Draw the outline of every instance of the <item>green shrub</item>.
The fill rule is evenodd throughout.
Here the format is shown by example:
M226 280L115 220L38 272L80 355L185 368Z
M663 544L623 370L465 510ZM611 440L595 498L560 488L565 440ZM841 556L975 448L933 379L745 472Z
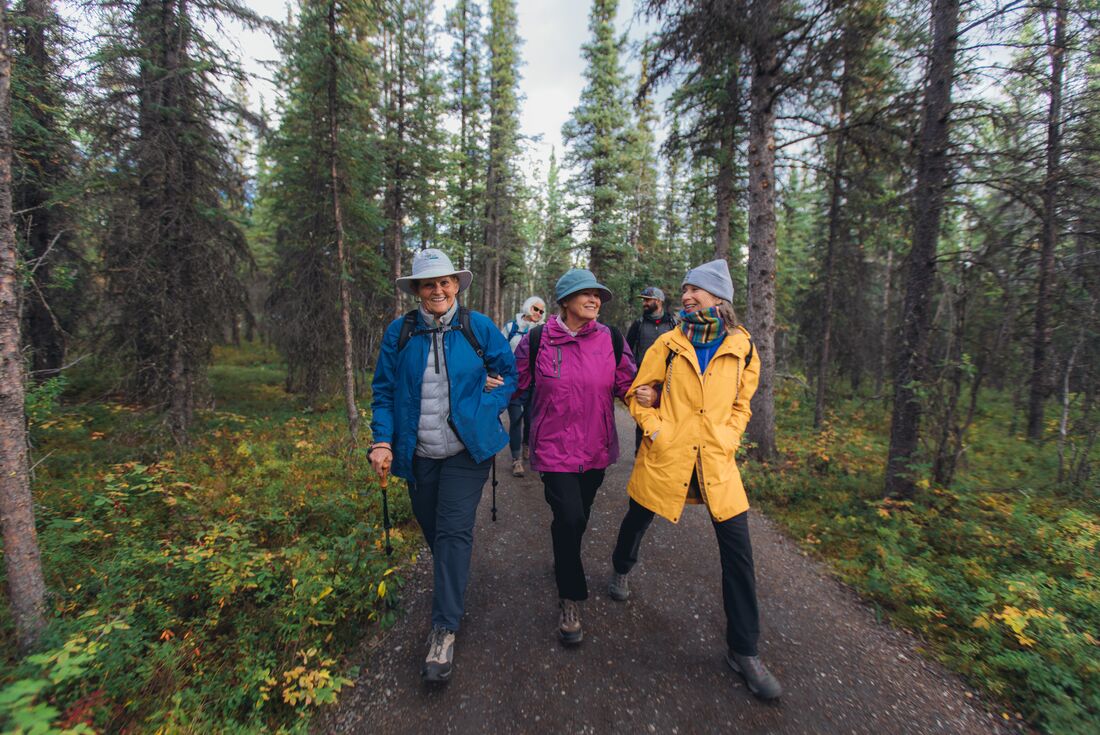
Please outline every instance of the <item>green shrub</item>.
M152 452L146 441L157 419L128 406L100 402L53 410L31 420L42 461L36 479L40 544L54 613L44 652L20 661L9 658L0 679L0 730L25 733L115 731L271 732L304 730L310 712L334 701L356 674L344 657L370 626L392 624L401 583L400 562L414 552L416 535L408 531L409 507L398 482L390 492L399 526L395 531L397 554L389 560L382 550L378 488L363 459L349 470L345 463L346 431L340 413L306 413L281 391L282 370L234 352L212 371L217 409L204 412L189 449Z
M968 463L951 489L926 484L910 503L882 499L883 467L889 424L884 410L863 400L839 404L824 432L812 432L807 411L792 394L783 395L780 402L782 461L765 469L748 463L744 472L751 497L807 547L827 560L838 573L898 623L925 638L931 654L1047 732L1072 734L1100 732L1100 570L1100 513L1094 497L1065 493L1055 484L1056 458L1054 447L1038 447L1004 432L1010 405L991 392L981 419L971 430Z

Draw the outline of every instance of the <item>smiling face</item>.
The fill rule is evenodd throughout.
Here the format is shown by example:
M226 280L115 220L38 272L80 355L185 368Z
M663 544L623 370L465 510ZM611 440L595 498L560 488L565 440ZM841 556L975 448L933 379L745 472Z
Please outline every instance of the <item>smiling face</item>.
M584 323L596 319L599 315L601 303L601 294L599 289L585 289L570 295L562 304L563 318L568 321Z
M424 309L437 318L446 314L454 304L459 288L458 279L454 276L444 276L438 278L421 280L417 282L417 291Z
M535 323L539 322L542 318L545 312L545 304L541 302L535 302L530 308L525 316L528 321Z
M685 284L682 288L681 299L683 309L688 312L695 312L716 306L720 303L719 299L709 292L705 290L689 284Z

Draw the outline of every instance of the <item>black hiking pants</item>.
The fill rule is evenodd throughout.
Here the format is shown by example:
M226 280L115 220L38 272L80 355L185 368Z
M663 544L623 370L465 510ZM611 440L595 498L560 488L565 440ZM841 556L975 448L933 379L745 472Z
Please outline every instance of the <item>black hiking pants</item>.
M576 601L588 599L588 589L581 557L581 546L583 535L586 529L595 495L603 481L605 469L594 469L579 473L541 472L546 502L550 505L553 515L551 529L556 581L559 597Z
M755 586L754 568L748 522L748 513L745 512L719 523L711 519L718 541L722 572L722 587L724 608L727 620L726 631L727 646L732 652L747 656L756 656L759 633L759 618ZM615 572L622 574L629 573L637 561L642 538L654 518L654 513L630 498L628 511L622 521L612 559Z

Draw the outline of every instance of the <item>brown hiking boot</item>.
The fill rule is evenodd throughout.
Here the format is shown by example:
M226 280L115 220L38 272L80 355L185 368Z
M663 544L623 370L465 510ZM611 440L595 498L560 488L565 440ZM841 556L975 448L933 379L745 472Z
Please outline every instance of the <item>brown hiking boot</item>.
M529 461L530 453L530 448L528 444L523 444L522 449L522 458Z
M525 470L522 459L513 459L512 468L512 477L525 477Z
M583 639L583 631L580 619L578 602L563 598L559 602L561 611L559 621L559 635L562 643L569 645L579 644Z
M729 666L743 677L750 691L758 698L764 700L771 700L780 697L782 693L782 688L778 681L767 669L762 662L759 656L745 656L729 651L726 656L726 660Z

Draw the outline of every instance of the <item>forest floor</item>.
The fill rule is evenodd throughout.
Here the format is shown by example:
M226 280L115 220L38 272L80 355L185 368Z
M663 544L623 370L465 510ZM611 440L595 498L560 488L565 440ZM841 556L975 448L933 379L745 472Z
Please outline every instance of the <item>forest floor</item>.
M344 691L336 708L321 715L313 724L316 732L378 733L465 732L531 733L637 732L692 733L734 728L742 732L795 733L987 733L1019 731L1020 723L984 704L982 697L954 675L924 657L919 639L882 623L874 610L780 532L772 521L754 511L751 520L762 622L761 654L786 689L778 704L759 703L724 662L724 630L717 545L704 508L690 508L677 526L657 518L646 537L628 603L613 602L606 594L610 552L626 503L625 485L632 465L633 424L622 410L617 413L622 459L609 470L595 503L583 550L592 595L583 608L585 642L575 650L561 647L556 637L557 613L549 535L550 513L536 472L515 480L508 472L507 450L498 457L498 521L491 522L488 484L480 507L466 613L456 646L454 678L444 689L422 685L420 674L430 616L431 560L426 548L406 577L402 603L407 613L391 628L364 643L359 655L363 665L356 685Z

